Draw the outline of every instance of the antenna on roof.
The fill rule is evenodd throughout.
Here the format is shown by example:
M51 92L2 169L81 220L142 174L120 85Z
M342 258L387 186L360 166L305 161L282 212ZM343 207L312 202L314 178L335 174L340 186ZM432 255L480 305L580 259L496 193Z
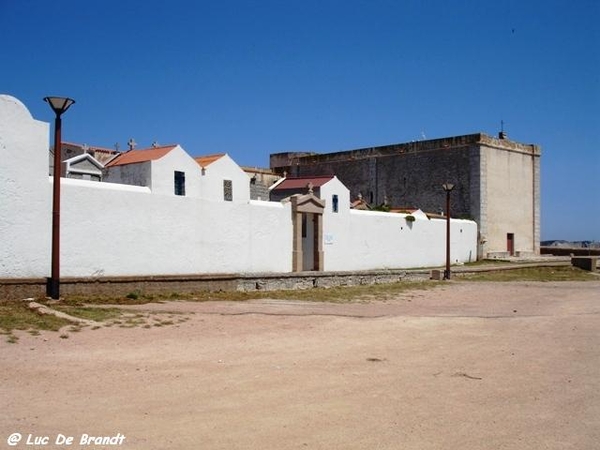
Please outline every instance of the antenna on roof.
M504 122L505 121L501 120L501 131L499 133L499 139L505 139L507 138L507 134L504 130Z
M129 150L133 150L137 144L133 138L130 138L128 142Z
M118 152L120 148L120 144L118 142L114 144L114 147L117 152Z
M153 140L152 146L153 148L157 148L159 147L159 143L155 140L154 142Z

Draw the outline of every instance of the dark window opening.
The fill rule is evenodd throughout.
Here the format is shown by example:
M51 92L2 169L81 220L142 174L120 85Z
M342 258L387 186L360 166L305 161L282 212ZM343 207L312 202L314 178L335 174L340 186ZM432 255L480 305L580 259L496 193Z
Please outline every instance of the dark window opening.
M175 195L181 196L185 196L185 172L175 171L174 174L174 191Z
M233 195L232 180L223 180L223 184L224 200L227 201L232 201L233 199Z
M332 210L335 214L336 213L338 212L338 195L336 194L335 193L332 197Z
M307 236L307 218L306 214L302 214L302 228L301 232L302 234L302 238L306 238Z

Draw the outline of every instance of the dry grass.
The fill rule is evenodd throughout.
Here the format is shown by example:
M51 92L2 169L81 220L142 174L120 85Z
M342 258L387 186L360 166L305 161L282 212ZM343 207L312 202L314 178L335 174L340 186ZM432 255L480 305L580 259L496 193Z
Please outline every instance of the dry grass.
M291 300L342 303L349 302L366 302L373 299L382 300L394 297L401 293L413 290L432 289L446 284L434 281L420 281L415 282L400 282L387 284L365 285L295 290L238 292L214 292L155 294L145 294L141 292L133 292L125 296L70 296L48 306L72 316L98 322L104 326L135 327L147 328L174 325L188 319L184 317L178 317L171 313L133 314L120 308L119 305L143 304L176 300L195 301L243 301L255 299L274 298L285 300ZM50 315L40 315L29 309L26 301L0 301L0 334L7 335L7 341L13 343L19 341L14 330L24 330L32 334L39 333L39 330L62 331L61 338L68 338L68 332L78 332L83 326L73 324L67 320ZM588 272L569 266L562 267L534 267L466 274L454 273L454 280L498 282L511 281L577 281L598 280L598 274ZM44 299L37 299L41 303L49 303ZM98 329L99 325L91 328Z
M557 267L536 267L522 268L507 270L501 270L467 274L456 274L455 278L460 280L477 281L505 282L510 281L539 281L543 282L554 281L583 281L598 280L598 275L570 266L559 266Z

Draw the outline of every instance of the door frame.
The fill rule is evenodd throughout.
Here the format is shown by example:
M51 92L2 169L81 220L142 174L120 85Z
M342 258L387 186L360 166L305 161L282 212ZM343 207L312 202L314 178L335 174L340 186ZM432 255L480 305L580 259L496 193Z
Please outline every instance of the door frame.
M323 213L325 209L325 201L318 198L310 191L305 195L296 194L290 197L292 208L293 244L292 242L292 272L303 272L303 256L302 219L308 214L313 214L313 253L313 271L323 271Z

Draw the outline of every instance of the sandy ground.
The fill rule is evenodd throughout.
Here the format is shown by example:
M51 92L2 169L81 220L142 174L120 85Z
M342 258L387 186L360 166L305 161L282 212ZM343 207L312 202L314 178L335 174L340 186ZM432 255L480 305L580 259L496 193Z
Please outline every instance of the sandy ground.
M96 445L95 441L86 448L164 449L568 449L600 449L600 282L524 283L485 283L451 282L436 290L410 292L392 300L355 304L331 304L269 300L201 303L175 302L137 307L162 312L175 324L155 327L85 329L64 339L57 332L33 336L21 332L18 344L0 342L0 448L75 448L80 448L82 436L125 437L121 445ZM54 445L63 435L74 438L71 446ZM21 433L21 441L9 447L7 440L14 433Z

